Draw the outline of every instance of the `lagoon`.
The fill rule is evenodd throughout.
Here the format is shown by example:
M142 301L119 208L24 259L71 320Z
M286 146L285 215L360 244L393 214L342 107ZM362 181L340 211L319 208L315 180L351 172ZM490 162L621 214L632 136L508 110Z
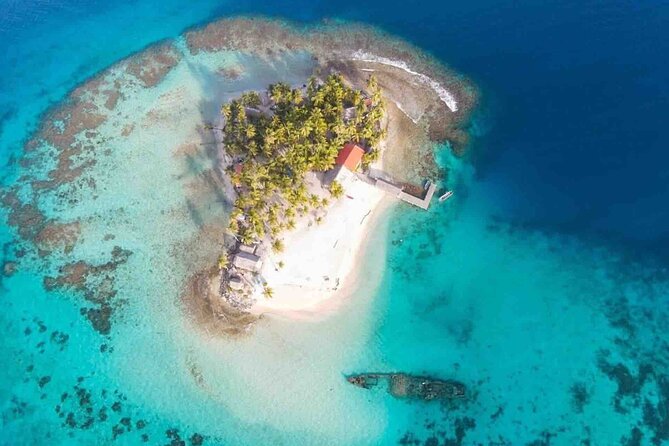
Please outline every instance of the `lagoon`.
M457 195L426 214L406 207L393 208L373 243L387 251L386 263L372 256L364 261L367 278L353 297L356 302L319 324L278 323L258 328L253 339L232 343L195 336L180 320L176 297L150 293L173 273L158 242L173 235L157 222L180 215L157 216L184 197L174 183L152 182L151 171L126 179L137 186L121 196L109 191L100 208L87 209L89 216L118 211L117 225L126 225L127 248L134 251L117 281L119 295L128 300L111 341L99 335L79 313L77 301L65 292L46 293L41 282L41 263L3 279L2 355L13 363L0 374L3 414L2 442L10 444L86 444L114 436L111 425L133 430L116 436L118 444L141 444L143 434L160 445L179 438L194 443L202 434L206 444L270 442L280 444L392 444L414 441L426 444L569 444L665 443L667 295L666 259L667 183L660 166L666 158L661 122L666 101L667 64L658 56L668 51L661 27L669 13L664 5L616 3L605 7L552 3L505 9L485 2L411 7L396 2L359 5L312 3L285 8L278 4L169 3L162 14L148 3L114 6L93 3L74 6L61 3L10 5L2 26L5 45L2 97L3 108L2 159L16 159L42 112L90 76L144 46L221 15L242 12L278 15L311 23L329 16L372 23L415 43L474 80L482 89L483 102L470 127L478 135L465 158L453 158L446 147L437 148L441 164L450 168L447 182ZM368 395L341 385L343 374L382 368L434 374L464 381L475 391L471 402L453 407L408 405L381 394ZM84 234L100 248L87 253L95 264L105 263L118 240L104 240L105 231ZM82 394L96 417L111 420L88 429L71 429L66 422L71 411L77 424L87 422ZM150 188L148 208L124 203L140 187ZM11 163L3 170L4 184L15 182L16 168ZM3 243L14 237L3 228ZM289 386L276 386L277 377Z

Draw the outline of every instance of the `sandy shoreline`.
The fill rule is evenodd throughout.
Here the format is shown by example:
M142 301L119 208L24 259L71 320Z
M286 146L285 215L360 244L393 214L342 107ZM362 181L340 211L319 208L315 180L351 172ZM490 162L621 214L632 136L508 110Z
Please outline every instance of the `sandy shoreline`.
M182 295L181 301L200 300L183 308L197 308L227 324L230 311L204 284L221 251L231 245L222 232L230 199L224 172L220 172L216 131L206 127L218 119L220 104L249 89L258 89L279 78L300 85L311 74L341 73L355 88L363 88L370 73L375 74L388 105L388 135L383 156L385 171L396 180L420 184L426 178L439 178L432 152L434 141L457 139L460 125L476 99L466 82L415 47L366 25L330 25L304 29L280 21L240 18L223 20L186 32L181 39L159 43L112 65L72 91L66 100L48 111L25 146L25 153L19 161L21 179L1 196L12 226L21 240L20 257L10 258L19 270L26 259L42 258L52 276L69 264L106 265L110 256L97 258L88 252L111 252L116 245L137 252L136 256L169 258L178 265L180 273L167 275ZM367 236L375 230L388 200L379 198L352 210L351 227L355 228L334 256L338 261L318 270L316 261L298 260L309 240L332 237L331 247L346 227L332 203L315 231L296 236L286 233L285 268L305 264L309 270L290 275L290 279L312 277L311 283L300 281L291 288L288 278L274 286L275 296L271 302L261 299L255 312L277 314L281 312L318 313L337 306L355 285ZM148 221L165 217L175 229L146 249L136 241L147 238L122 236L147 231ZM133 197L127 183L157 199L137 212L141 218L118 218L119 209L126 215L137 208L118 204ZM110 322L115 318L117 292L92 302L82 297L82 305L92 306ZM452 94L458 111L449 110L446 94L441 98L428 77ZM86 207L92 196L98 203L90 209L103 209L91 215ZM146 168L162 162L160 170ZM83 281L71 284L83 290ZM152 150L135 150L148 144ZM190 286L194 275L199 286ZM358 224L372 210L364 225ZM321 251L315 244L308 251ZM55 202L57 211L48 215ZM71 227L78 231L62 231Z
M270 299L260 298L250 311L252 314L303 320L318 320L330 315L346 303L359 286L362 278L363 263L367 257L374 231L384 230L383 219L396 201L370 186L370 201L356 205L358 212L348 213L349 218L339 221L332 219L333 224L324 223L315 228L305 228L292 234L291 240L300 239L304 243L310 243L312 238L323 237L330 240L341 229L341 222L348 222L352 221L351 214L358 216L363 212L369 212L362 223L347 230L343 239L339 237L336 248L325 249L324 253L320 249L305 253L301 251L301 243L294 243L294 247L279 255L272 255L277 258L293 258L302 257L299 266L302 279L307 274L314 274L319 270L336 272L335 286L328 287L327 282L333 281L314 280L310 283L288 283L297 277L278 273L279 280L284 280L282 284L273 284L274 297ZM343 255L330 257L329 260L314 264L311 259L322 254L324 258L336 251ZM341 216L351 211L351 206L343 206L331 212L338 212ZM379 259L384 256L384 252L378 252ZM382 245L375 248L380 250L384 249ZM338 202L332 206L337 207Z

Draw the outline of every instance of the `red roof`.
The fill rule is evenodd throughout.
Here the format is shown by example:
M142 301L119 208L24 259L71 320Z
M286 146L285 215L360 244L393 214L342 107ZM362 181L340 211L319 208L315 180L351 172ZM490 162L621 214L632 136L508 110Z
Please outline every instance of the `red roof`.
M360 163L363 155L364 155L364 150L356 144L352 143L348 143L340 150L336 160L336 165L342 165L352 171L355 171Z

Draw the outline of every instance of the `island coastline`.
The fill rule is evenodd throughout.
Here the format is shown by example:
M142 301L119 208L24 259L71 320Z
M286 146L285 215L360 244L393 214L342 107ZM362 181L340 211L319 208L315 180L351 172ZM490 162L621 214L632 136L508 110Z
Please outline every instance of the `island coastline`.
M217 94L233 98L223 85L232 85L234 93L260 87L253 79L255 71L266 77L264 63L305 82L309 74L341 73L352 86L361 86L371 72L379 79L386 104L389 133L383 147L383 166L397 181L419 184L426 178L438 179L442 174L434 161L433 146L447 139L458 153L467 143L462 131L477 96L468 80L444 68L415 47L366 25L331 23L309 28L263 18L228 18L185 33L182 38L160 42L110 67L74 90L66 101L47 112L35 134L25 143L25 154L19 161L18 181L1 199L9 215L8 223L17 229L20 237L12 269L26 268L25 263L39 259L44 269L45 284L54 289L68 289L83 294L82 314L104 333L112 333L116 313L122 309L125 301L119 297L116 275L149 253L158 262L173 259L171 281L180 292L179 301L196 328L214 320L221 333L235 334L249 332L254 314L240 314L214 300L216 295L202 291L215 274L213 268L221 246L230 244L219 227L231 201L225 190L226 179L218 167L214 111L222 104ZM146 230L141 219L119 219L115 225L101 218L108 211L129 215L135 204L127 208L116 205L111 191L119 184L136 182L140 171L153 176L148 166L137 164L138 152L132 146L159 139L166 126L183 126L175 140L172 158L161 158L165 172L184 170L182 166L197 162L196 176L171 173L178 183L168 189L185 197L168 200L162 212L180 222L189 215L196 225L182 236L167 238L165 246L153 245L153 252L133 251L135 232ZM345 267L335 301L347 301L339 296L351 293L356 281L350 272L360 270L364 249L357 240L353 249L356 260ZM414 82L416 76L429 78L451 93L458 106L453 112L429 82ZM390 204L375 207L362 234L375 230ZM205 107L187 103L186 92L208 96ZM215 74L192 72L193 63ZM209 315L201 315L202 303L208 301ZM276 313L280 304L272 302L267 311ZM196 80L208 89L201 93L195 87ZM49 245L43 244L40 234L49 234ZM309 309L313 313L327 306L318 304ZM228 323L231 315L240 316L240 322ZM99 198L105 206L88 206ZM116 252L129 252L118 262ZM180 84L183 76L190 76L187 84ZM190 110L198 106L199 117ZM177 207L185 200L187 208ZM270 76L267 81L282 79Z
M387 214L392 211L395 201L388 197L380 197L374 202L367 220L355 231L355 235L348 244L349 254L341 264L338 272L343 279L335 289L323 290L315 290L307 285L301 286L275 288L276 297L257 302L250 310L251 314L300 320L318 321L331 315L339 310L341 306L349 303L363 281L379 282L377 275L383 272L373 268L376 273L370 277L362 274L365 269L364 262L368 260L368 253L370 249L375 249L375 262L380 263L385 257L383 250L383 244L376 244L372 247L373 232L384 238Z

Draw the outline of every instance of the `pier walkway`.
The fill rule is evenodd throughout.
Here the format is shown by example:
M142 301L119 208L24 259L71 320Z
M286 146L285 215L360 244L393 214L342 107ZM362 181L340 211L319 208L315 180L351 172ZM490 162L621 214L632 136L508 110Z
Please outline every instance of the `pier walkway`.
M423 192L422 196L417 195L417 193L411 193L405 190L407 186L393 180L385 173L379 170L371 169L367 175L361 174L356 175L364 181L403 201L422 209L427 210L436 191L436 183L430 182L427 190L411 185L410 189Z

